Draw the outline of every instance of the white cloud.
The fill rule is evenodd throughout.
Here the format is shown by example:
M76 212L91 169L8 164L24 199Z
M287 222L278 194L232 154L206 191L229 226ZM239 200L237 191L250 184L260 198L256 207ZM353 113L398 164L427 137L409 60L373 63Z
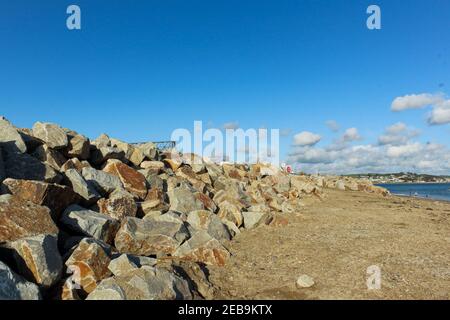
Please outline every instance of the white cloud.
M398 97L392 102L391 111L401 111L409 109L418 109L426 107L430 105L432 109L428 116L428 124L433 125L442 125L450 123L450 99L447 99L444 94L434 94L425 93L417 95L415 94Z
M395 124L386 128L385 133L378 138L378 143L381 145L399 145L406 144L410 140L415 137L417 137L420 133L420 131L409 127L405 124L401 122Z
M422 94L416 94L406 95L401 97L397 97L392 103L391 108L392 111L401 111L409 109L418 109L441 102L443 98L441 94L434 94L424 93Z
M377 145L365 144L352 146L348 145L344 148L338 151L334 150L329 147L325 148L309 147L295 148L286 161L293 165L297 170L309 173L337 174L360 173L365 173L374 172L378 173L397 172L404 172L409 171L433 174L448 174L450 170L450 151L448 147L434 143L425 144L417 142L410 142L403 145L394 146L392 145Z
M349 142L356 141L361 139L361 136L360 136L357 128L350 128L346 130L342 138L344 140L342 141Z
M387 153L386 151L387 156L395 158L407 156L411 156L415 154L416 154L422 150L422 145L419 143L415 143L411 144L407 144L399 146L388 146L387 149Z
M302 131L304 132L299 133L294 136L294 145L299 146L311 146L316 144L320 141L322 137L320 135L312 133L307 131Z
M327 127L332 131L334 132L338 132L340 129L340 125L334 120L328 120L326 123Z
M439 125L446 124L450 123L450 100L446 100L439 103L435 105L429 116L428 121L429 124L434 125Z

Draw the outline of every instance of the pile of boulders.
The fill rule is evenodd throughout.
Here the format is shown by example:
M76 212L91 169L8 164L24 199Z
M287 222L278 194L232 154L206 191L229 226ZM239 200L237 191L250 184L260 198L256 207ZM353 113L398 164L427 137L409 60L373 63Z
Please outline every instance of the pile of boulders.
M329 182L316 177L288 175L273 166L262 164L247 165L217 164L194 155L158 150L153 143L131 144L103 135L92 141L82 135L54 124L37 122L32 129L18 129L2 116L0 123L0 299L63 299L68 300L89 299L212 299L215 291L208 281L206 269L210 265L223 266L230 255L225 244L242 231L263 225L282 226L288 223L282 214L301 211L301 198L307 195L321 197ZM344 182L344 189L354 187Z

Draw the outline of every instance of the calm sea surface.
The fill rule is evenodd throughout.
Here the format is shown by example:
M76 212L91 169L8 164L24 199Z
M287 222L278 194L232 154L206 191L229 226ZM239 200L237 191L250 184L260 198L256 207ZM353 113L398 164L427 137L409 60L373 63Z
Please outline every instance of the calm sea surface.
M387 189L393 194L399 195L412 196L442 200L450 201L450 183L431 183L423 184L404 183L400 184L378 184L378 185Z

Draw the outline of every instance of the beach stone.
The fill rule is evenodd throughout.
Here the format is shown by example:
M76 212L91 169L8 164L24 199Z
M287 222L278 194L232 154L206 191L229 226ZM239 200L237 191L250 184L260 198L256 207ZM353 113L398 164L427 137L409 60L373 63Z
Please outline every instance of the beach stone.
M140 165L141 168L151 170L152 173L157 174L161 173L165 167L165 166L164 162L158 161L143 161Z
M145 156L143 152L139 149L128 143L115 139L111 139L111 146L119 149L123 151L127 160L132 163L136 166L139 166L141 163L145 158Z
M97 191L92 183L88 183L79 172L75 169L69 169L64 172L67 182L67 184L71 186L72 190L81 198L84 204L90 205L97 202L101 197L101 196Z
M121 150L120 149L115 147L105 146L106 147L102 147L91 149L91 154L89 160L92 164L96 165L100 165L109 160L118 160L122 161L125 160L125 153Z
M155 144L151 142L147 142L149 143L135 144L134 147L140 150L144 155L147 159L152 160L156 160L158 153L157 148Z
M197 174L205 173L207 171L205 163L202 157L192 153L186 153L182 155L183 164L184 163L191 167L193 172Z
M65 151L65 155L69 158L75 158L83 160L86 160L90 158L90 143L89 139L75 132L70 131L67 135L68 137L68 145Z
M183 166L176 170L175 175L181 178L185 179L197 190L201 192L205 191L206 184L195 174L190 166Z
M149 219L143 220L130 217L125 217L115 239L115 246L120 253L125 253L143 256L166 254L171 254L190 236L185 226L177 222L163 221L158 221L154 219Z
M100 194L105 195L112 193L115 189L123 189L123 185L119 178L116 176L103 171L97 170L93 168L82 168L82 175L86 181L92 185Z
M215 291L213 286L210 282L208 278L208 272L205 267L195 262L173 258L165 260L158 261L158 268L164 268L173 273L186 280L189 284L190 290L194 295L194 300L202 299L213 300L215 296Z
M40 234L51 235L58 235L58 229L51 217L50 210L46 207L37 205L31 202L23 201L22 199L11 196L2 196L0 203L0 242L8 242L18 240L22 238L35 236Z
M234 223L237 227L241 227L243 223L243 217L241 211L241 209L235 204L227 200L225 200L219 204L219 208L218 217L222 219L225 219Z
M345 186L345 182L341 180L337 181L335 186L336 188L336 189L344 191L346 190Z
M154 267L157 263L157 260L152 258L125 254L123 254L116 258L111 261L108 267L114 276L118 276L123 275L133 270L138 269L144 266Z
M203 204L204 209L208 210L212 212L217 212L218 208L216 204L213 199L212 199L207 195L201 192L196 192L195 194L194 192L194 197L198 200Z
M111 276L111 273L108 268L111 260L108 252L103 244L93 239L86 238L82 240L65 263L68 269L73 273L72 277L72 281L79 285L84 292L89 294L95 290L100 281Z
M157 268L145 267L138 269L132 270L125 274L104 280L99 285L96 290L87 297L87 300L191 300L192 296L187 281L163 268Z
M37 147L35 150L31 155L33 156L42 162L46 163L54 169L58 171L61 170L62 165L68 160L58 151L53 149L51 149L46 145L45 144Z
M267 213L259 212L242 212L244 223L244 228L247 229L252 229L258 226L262 223L264 223L265 218L269 215Z
M180 186L171 190L167 193L169 199L170 205L170 210L175 211L187 213L197 210L202 210L205 208L203 204L200 200L196 198L193 192L188 188L184 186Z
M135 196L140 199L145 199L147 193L146 180L144 176L140 173L132 168L123 163L115 161L107 163L103 170L104 172L109 173L118 177L126 190Z
M58 298L63 301L77 301L82 300L79 295L78 292L77 285L72 281L72 277L70 277L64 281L61 288L60 289Z
M25 142L19 130L15 127L4 117L0 116L0 147L4 150L8 152L15 153L23 153L27 152L27 147Z
M91 144L96 147L99 148L103 147L107 147L111 146L111 142L110 137L106 134L104 133L102 134L94 140L93 140Z
M24 238L8 243L7 248L14 250L13 258L19 271L26 279L44 287L49 288L59 281L62 273L63 265L61 257L58 251L56 236L40 234L36 236Z
M41 300L42 298L39 289L37 285L27 281L18 275L10 269L7 265L0 261L0 300Z
M57 171L47 164L43 163L34 157L28 154L12 153L5 152L4 155L4 159L5 171L6 177L17 179L43 181L51 183L59 183L62 178L60 174Z
M89 166L91 165L87 166L81 162L78 158L72 158L68 160L61 166L60 171L62 172L66 172L67 170L74 169L81 174L83 168L86 167L91 167Z
M29 180L21 180L8 178L3 183L7 190L16 197L25 201L30 201L38 205L45 206L51 210L52 216L56 221L65 208L74 203L78 202L79 198L75 192L69 187L61 185Z
M135 217L137 213L138 208L133 196L125 190L118 189L111 193L108 199L100 199L97 204L101 213L106 214L117 220L122 220L126 217Z
M73 231L105 242L106 243L112 243L119 226L119 222L107 215L83 208L78 205L72 205L65 210L60 220L61 224Z
M44 143L43 141L33 136L32 130L27 128L18 128L19 133L21 136L26 145L27 149L27 153L32 153L38 147Z
M203 210L199 210L188 213L187 221L191 227L197 230L203 230L207 231L209 235L218 240L231 240L231 235L228 230L228 228L224 225L219 217L209 211Z
M315 282L313 278L307 275L301 275L297 280L296 284L299 289L304 288L310 288L314 286L315 284Z
M60 149L68 146L68 140L66 132L59 126L55 124L50 123L36 122L32 128L33 136L45 142L47 146L53 149Z
M173 256L185 260L203 263L207 265L224 266L226 261L230 256L230 254L226 248L216 239L212 238L206 231L198 231L187 241L182 244L174 253Z

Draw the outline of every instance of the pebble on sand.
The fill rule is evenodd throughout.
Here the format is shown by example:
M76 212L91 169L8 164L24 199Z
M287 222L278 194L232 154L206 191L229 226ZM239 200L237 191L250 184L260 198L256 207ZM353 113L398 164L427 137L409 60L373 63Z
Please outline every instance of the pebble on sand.
M314 286L315 284L314 279L311 277L307 275L303 275L298 278L296 283L298 288L310 288Z

